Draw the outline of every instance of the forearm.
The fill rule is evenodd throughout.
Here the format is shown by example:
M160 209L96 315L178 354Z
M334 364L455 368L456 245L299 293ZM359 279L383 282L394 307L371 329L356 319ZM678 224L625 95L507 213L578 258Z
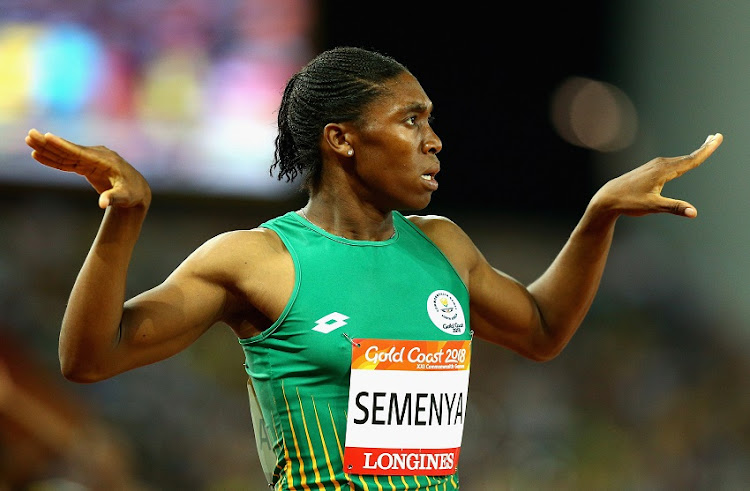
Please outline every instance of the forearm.
M75 282L63 320L59 343L59 354L63 375L77 381L94 381L107 372L106 364L112 362L111 354L117 346L125 296L128 266L146 214L146 206L127 208L109 207L106 211L97 235Z
M690 218L697 217L696 209L688 202L661 196L664 184L701 164L716 149L723 139L720 133L709 137L703 145L689 155L669 158L658 157L629 172L609 181L597 191L566 244L545 273L527 287L506 278L481 258L468 265L472 303L472 326L479 337L505 346L530 358L541 361L551 359L561 351L579 327L587 314L599 287L612 241L617 217L624 215L636 217L656 213L667 213ZM463 261L464 253L447 255L459 264Z
M593 201L576 227L565 245L545 273L534 282L528 288L538 307L542 323L542 336L544 342L539 344L547 347L546 359L552 357L561 351L578 328L588 312L599 287L612 241L617 214L602 209Z

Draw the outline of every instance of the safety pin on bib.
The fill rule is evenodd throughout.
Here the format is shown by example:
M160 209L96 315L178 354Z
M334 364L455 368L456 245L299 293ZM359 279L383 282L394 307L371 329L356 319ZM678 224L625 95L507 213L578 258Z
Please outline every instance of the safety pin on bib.
M348 334L344 333L342 333L343 337L345 337L352 345L356 347L360 347L361 345L360 343L356 343Z

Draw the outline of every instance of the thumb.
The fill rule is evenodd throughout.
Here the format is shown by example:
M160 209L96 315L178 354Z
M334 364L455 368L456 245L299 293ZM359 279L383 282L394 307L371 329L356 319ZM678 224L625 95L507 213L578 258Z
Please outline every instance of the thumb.
M697 209L689 203L684 201L667 198L665 198L662 205L662 211L676 215L694 219L697 215Z
M135 206L141 202L134 199L133 195L129 192L130 191L122 186L117 185L101 193L99 197L99 207L104 210L108 207L118 207L127 208Z
M99 208L104 209L110 206L123 206L123 196L121 190L118 194L118 189L115 187L108 189L99 195Z
M697 210L693 207L689 205L687 205L682 211L682 216L688 217L689 218L693 218L697 217Z
M111 188L101 193L99 197L98 204L101 209L105 209L109 206L114 204L115 196L113 196L114 188Z

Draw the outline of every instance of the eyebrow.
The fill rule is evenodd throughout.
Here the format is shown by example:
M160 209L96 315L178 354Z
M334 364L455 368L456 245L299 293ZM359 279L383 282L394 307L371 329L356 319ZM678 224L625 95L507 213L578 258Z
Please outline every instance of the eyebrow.
M407 113L413 112L417 112L421 113L430 111L433 108L432 103L426 104L422 102L414 102L407 105L402 108L402 112Z

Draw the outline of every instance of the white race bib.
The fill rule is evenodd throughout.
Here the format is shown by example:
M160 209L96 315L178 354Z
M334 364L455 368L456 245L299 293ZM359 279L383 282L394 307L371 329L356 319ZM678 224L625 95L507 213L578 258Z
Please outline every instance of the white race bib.
M471 341L418 341L367 339L355 339L353 348L344 460L345 472L355 474L400 475L449 475L454 473L457 467L466 410L469 377Z

